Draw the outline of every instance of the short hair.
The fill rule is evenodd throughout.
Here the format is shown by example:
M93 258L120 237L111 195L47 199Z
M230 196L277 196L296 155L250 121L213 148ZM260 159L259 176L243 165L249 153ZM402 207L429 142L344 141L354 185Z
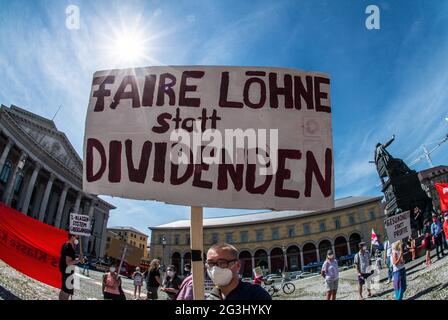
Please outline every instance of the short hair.
M235 259L238 259L238 250L233 245L226 243L220 243L212 246L208 251L213 250L213 251L222 250L229 251Z
M191 265L187 263L184 265L184 269L185 268L191 269Z
M173 265L168 265L167 269L171 269L175 272L177 272L177 268Z
M68 232L68 237L69 241L71 238L76 236L76 235L69 233Z

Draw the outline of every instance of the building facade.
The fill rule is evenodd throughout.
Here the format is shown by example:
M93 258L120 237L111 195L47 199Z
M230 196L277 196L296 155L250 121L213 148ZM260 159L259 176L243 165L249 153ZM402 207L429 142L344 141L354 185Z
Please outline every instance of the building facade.
M329 210L315 211L276 211L218 218L204 219L204 251L214 243L225 242L233 244L237 247L242 266L241 273L246 276L250 276L254 267L260 266L268 272L277 272L285 269L289 271L314 269L324 261L328 249L333 249L340 263L348 263L358 250L358 244L362 241L370 242L371 231L373 228L381 241L384 234L384 207L381 201L382 197L348 197L335 201L335 207ZM191 262L189 220L182 220L149 228L152 230L150 248L152 257L161 259L162 263L175 265L183 271L183 264Z
M440 199L439 194L437 190L434 185L436 183L448 183L448 166L439 166L420 171L418 175L423 189L431 199L435 210L440 212Z
M114 238L125 242L131 246L142 250L143 254L141 259L145 259L148 254L148 235L145 234L131 227L112 227L107 229L107 244ZM106 251L106 255L108 255L107 250ZM108 246L106 243L106 249Z
M82 161L63 132L58 131L53 121L42 117L15 106L8 107L1 105L0 112L0 186L1 201L24 214L61 229L68 230L70 212L76 212L90 216L93 222L91 237L82 239L85 254L99 257L103 256L106 243L106 231L109 211L115 207L94 195L83 193L82 188Z

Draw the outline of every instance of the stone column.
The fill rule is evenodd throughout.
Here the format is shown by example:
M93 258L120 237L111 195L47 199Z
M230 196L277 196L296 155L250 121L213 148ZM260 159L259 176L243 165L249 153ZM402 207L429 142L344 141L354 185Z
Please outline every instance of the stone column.
M34 169L30 180L28 184L26 189L26 193L25 197L21 210L26 215L28 211L31 198L34 188L38 174L41 168L41 164L37 163Z
M181 261L180 266L181 270L179 270L179 274L185 275L184 274L184 259L182 255L181 257Z
M42 223L44 220L50 194L55 177L54 174L51 173L43 196L39 211L39 219Z
M353 254L351 252L350 244L348 240L347 242L347 249L348 255L349 255Z
M94 215L94 211L96 203L96 202L95 198L94 200L91 200L89 209L88 214L91 224ZM94 232L93 227L91 232L92 232L90 237L84 237L85 239L85 248L84 252L88 254L90 243L93 239L94 235Z
M7 158L9 154L10 150L14 144L11 140L8 140L8 141L4 149L0 158L0 171L2 170Z
M79 213L80 206L82 197L82 192L79 192L75 202L75 205L73 211L75 213Z
M316 247L316 249L317 261L315 262L320 262L320 255L318 247Z
M252 267L252 271L255 267L255 259L254 255L251 254L251 259Z
M59 200L56 217L55 222L55 227L60 228L61 228L61 223L63 211L66 199L67 193L70 185L64 184L64 187Z
M99 258L103 258L105 254L105 250L107 234L107 224L109 215L108 213L104 213L104 217L102 229L100 236L101 240L101 249L99 253Z
M17 162L13 167L13 171L11 175L9 176L8 180L3 197L3 201L6 205L10 206L14 191L15 184L18 172L19 172L19 164L20 162L25 160L26 156L25 152L23 151L22 151L18 161Z

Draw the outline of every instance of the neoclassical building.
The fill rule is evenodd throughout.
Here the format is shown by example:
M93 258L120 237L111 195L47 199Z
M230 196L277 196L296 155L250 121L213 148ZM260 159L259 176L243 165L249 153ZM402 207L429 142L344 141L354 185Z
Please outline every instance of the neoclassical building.
M372 228L382 241L385 232L383 220L384 216L384 208L381 202L382 197L347 197L335 201L335 207L329 210L313 211L274 211L234 216L204 219L204 251L214 243L225 242L235 245L239 251L239 258L242 263L241 273L246 276L252 275L252 269L257 266L264 268L267 272L275 272L285 269L289 271L300 270L314 270L324 261L328 249L332 248L341 264L348 263L358 250L358 244L362 241L370 242ZM161 259L162 263L175 265L183 271L183 264L191 262L189 220L181 220L166 224L152 227L151 242L150 247L151 257Z
M0 186L1 201L25 214L55 227L68 230L70 211L88 215L93 219L93 230L91 238L83 238L83 251L98 257L103 257L106 243L106 230L109 212L114 206L93 195L82 193L82 160L76 152L64 133L57 129L54 122L15 106L7 107L1 104L0 113Z

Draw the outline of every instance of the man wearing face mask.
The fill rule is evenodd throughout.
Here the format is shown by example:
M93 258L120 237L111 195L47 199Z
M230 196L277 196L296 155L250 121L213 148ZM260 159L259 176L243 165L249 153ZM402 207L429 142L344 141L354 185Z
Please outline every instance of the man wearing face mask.
M62 279L61 290L59 294L59 300L68 300L74 293L73 278L74 270L74 266L81 261L75 257L75 251L76 247L79 241L76 235L68 234L68 241L62 246L61 250L61 254L59 264L59 269L62 275ZM71 275L73 277L70 279Z
M239 272L241 265L238 259L237 249L232 245L224 243L225 244L217 244L213 246L208 250L206 264L207 272L216 287L211 292L207 298L209 300L271 300L271 297L261 286L241 281L239 277Z
M368 278L375 272L371 269L369 273L369 268L371 265L370 254L367 250L367 246L365 242L361 242L359 245L360 250L355 256L354 261L358 275L358 281L359 299L363 301L362 291L363 293L363 285L366 284L366 279L368 282ZM367 283L368 298L372 296L369 283Z

